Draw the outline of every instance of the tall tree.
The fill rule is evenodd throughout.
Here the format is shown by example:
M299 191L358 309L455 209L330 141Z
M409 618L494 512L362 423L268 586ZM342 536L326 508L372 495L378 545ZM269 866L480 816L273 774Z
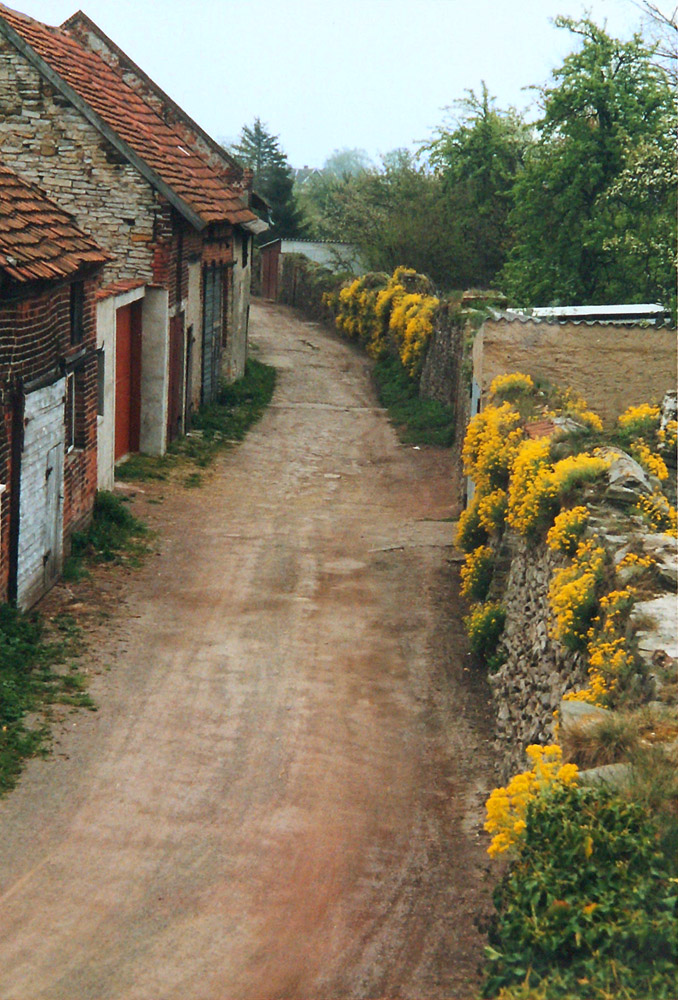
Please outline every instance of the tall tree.
M637 301L671 296L666 284L666 269L654 268L650 274L640 264L643 254L625 252L619 238L629 225L649 236L658 217L666 221L668 205L659 197L629 195L629 173L641 152L646 167L662 154L676 123L675 101L666 76L638 35L627 42L616 40L588 19L557 18L557 24L581 37L581 48L569 56L554 73L555 85L541 89L543 116L538 124L539 140L530 151L514 188L514 208L510 217L517 239L502 276L504 287L514 301L530 306L557 303L606 303L620 300Z
M526 150L531 140L530 129L515 109L498 110L483 81L480 96L469 90L466 97L452 105L456 112L450 123L437 129L435 138L423 148L442 180L449 203L448 212L456 232L456 242L465 248L466 266L465 283L488 288L505 262L511 239L508 217L512 206L512 189L523 162Z
M292 171L285 155L280 146L279 137L270 133L257 116L252 125L243 126L239 140L231 149L242 164L254 172L254 188L270 205L271 227L262 237L263 242L280 237L294 237L302 234L304 228L302 215L296 203Z

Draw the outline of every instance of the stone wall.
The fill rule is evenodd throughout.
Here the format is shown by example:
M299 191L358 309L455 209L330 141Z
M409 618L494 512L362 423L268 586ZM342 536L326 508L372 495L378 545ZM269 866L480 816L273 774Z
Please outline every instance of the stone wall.
M544 545L535 545L510 534L504 540L501 558L509 567L502 600L507 612L502 648L506 655L505 663L489 680L495 704L497 750L505 778L525 768L524 748L533 743L551 743L554 736L554 715L565 692L585 687L588 672L582 655L572 653L548 635L549 604L548 599L549 582L555 568L566 564L567 560Z

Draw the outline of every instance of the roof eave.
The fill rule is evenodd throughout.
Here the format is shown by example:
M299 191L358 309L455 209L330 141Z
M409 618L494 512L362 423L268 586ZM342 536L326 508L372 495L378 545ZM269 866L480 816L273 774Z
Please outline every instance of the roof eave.
M202 231L208 223L186 203L89 105L7 22L0 13L0 32L37 70L46 79L68 99L73 105L104 137L113 146L129 161L150 184L158 190L195 229Z

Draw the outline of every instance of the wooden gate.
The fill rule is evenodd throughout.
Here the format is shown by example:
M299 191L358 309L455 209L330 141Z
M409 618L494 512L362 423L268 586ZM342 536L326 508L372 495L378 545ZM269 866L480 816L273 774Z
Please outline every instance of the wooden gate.
M140 434L141 392L141 302L135 302L130 305L119 308L116 314L116 366L115 389L115 447L114 456L116 461L125 455L139 450Z

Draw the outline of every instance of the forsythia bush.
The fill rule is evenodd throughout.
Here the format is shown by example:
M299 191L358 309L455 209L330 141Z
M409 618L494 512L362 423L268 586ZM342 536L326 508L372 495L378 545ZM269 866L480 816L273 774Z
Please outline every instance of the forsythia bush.
M546 539L547 545L553 550L572 556L575 552L587 525L589 514L588 508L580 506L561 511L555 518L553 525L549 530Z
M481 545L467 554L464 565L461 570L461 590L463 595L477 601L484 601L487 596L491 582L495 559L495 555L491 547L485 545Z
M485 828L493 837L488 853L493 857L514 847L524 833L526 826L525 819L529 802L555 783L568 784L576 780L578 769L574 763L563 764L561 747L554 744L545 747L533 745L527 747L526 753L532 764L531 770L514 776L507 787L494 789L486 803L487 817Z
M605 565L605 550L592 540L579 542L572 564L554 572L549 589L549 600L554 619L551 626L551 634L568 648L574 650L583 648L592 621L598 605L599 590L602 582Z

